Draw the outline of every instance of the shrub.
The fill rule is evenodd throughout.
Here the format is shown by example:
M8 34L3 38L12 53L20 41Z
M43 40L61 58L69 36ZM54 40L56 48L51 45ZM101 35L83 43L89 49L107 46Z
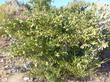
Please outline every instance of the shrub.
M98 54L102 49L107 47L107 43L105 42L104 37L105 37L100 30L97 23L97 17L96 17L94 12L90 10L86 11L74 10L74 8L65 8L61 9L53 10L49 12L39 12L34 16L24 20L19 19L15 19L8 22L4 25L5 29L5 32L11 37L16 39L16 41L12 46L11 51L14 56L23 56L29 58L31 58L35 63L35 67L33 71L32 69L32 74L36 74L40 75L45 78L47 82L61 82L61 80L64 80L66 76L70 76L72 75L79 78L82 78L89 75L90 71L94 69L100 65L99 59L98 61L97 58L96 58Z
M2 29L2 24L7 17L4 10L5 9L4 6L6 5L0 5L0 37L4 34L5 34L3 27Z

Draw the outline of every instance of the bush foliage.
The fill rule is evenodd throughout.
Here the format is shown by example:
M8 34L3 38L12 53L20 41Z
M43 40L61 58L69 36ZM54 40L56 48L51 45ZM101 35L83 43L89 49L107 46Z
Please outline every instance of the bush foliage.
M34 71L33 69L31 73L41 75L48 82L60 82L66 78L64 77L70 76L74 76L80 78L82 78L89 75L91 70L92 70L99 66L100 64L99 60L97 60L97 56L98 54L102 49L107 47L107 44L104 39L105 37L102 33L97 23L97 18L95 15L94 11L90 10L83 11L81 10L79 5L75 4L75 7L66 8L56 9L46 12L40 11L35 14L27 19L21 20L23 19L18 19L8 20L8 22L4 25L5 29L5 31L9 36L10 37L15 39L16 40L13 44L11 50L11 51L14 56L23 56L29 58L31 58L35 63Z

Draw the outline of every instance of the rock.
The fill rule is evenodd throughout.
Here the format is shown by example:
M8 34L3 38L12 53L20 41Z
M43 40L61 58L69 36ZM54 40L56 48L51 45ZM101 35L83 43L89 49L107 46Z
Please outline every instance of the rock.
M110 59L110 50L106 50L103 52L103 56L101 56L105 59Z
M10 68L7 64L4 68L4 70L6 70L10 69Z
M33 82L44 82L44 79L43 79L39 77L34 78L33 76L32 81Z
M0 63L3 63L4 61L4 59L2 59L1 58Z
M11 71L11 73L15 73L19 72L20 68L21 67L14 67L10 69Z
M0 82L7 82L7 78L0 78Z
M22 66L27 70L29 70L35 65L30 61L26 63Z
M28 71L23 67L21 67L20 72L23 72L21 73L26 72Z
M29 77L24 77L23 79L24 81L28 81L29 79Z

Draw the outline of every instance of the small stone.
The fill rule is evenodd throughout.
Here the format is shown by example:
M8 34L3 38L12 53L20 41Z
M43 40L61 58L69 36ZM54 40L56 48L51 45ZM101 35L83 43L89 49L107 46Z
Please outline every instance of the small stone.
M20 72L26 72L27 70L23 67L21 67Z
M9 79L5 78L3 79L6 81Z
M20 72L21 68L20 66L15 66L17 67L14 67L11 69L12 73Z
M1 59L0 62L3 63L4 61L4 59Z
M23 80L28 81L29 79L29 77L24 77Z
M27 70L30 70L33 65L33 63L32 62L29 62L25 63L23 67Z
M38 81L40 79L38 78L32 77L34 78L31 78L33 82Z
M2 78L1 81L3 82L7 82L8 79L6 78Z
M4 67L5 70L8 70L9 68L8 64L7 66Z
M11 70L7 70L6 72L7 74L11 74L13 72Z

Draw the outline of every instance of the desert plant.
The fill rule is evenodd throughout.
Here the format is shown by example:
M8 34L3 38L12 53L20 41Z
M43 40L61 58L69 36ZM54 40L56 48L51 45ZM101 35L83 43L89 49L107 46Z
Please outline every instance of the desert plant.
M24 20L20 19L16 19L10 20L5 24L4 23L5 31L9 37L16 39L12 46L11 51L14 56L23 56L29 58L31 58L35 63L35 70L32 70L32 74L38 74L45 78L47 82L61 82L61 80L64 80L66 76L72 75L79 78L79 77L82 78L89 75L91 69L93 69L99 66L100 64L99 60L97 60L97 56L100 51L107 47L107 43L104 39L105 37L100 29L97 23L97 18L95 15L94 11L89 10L85 11L81 11L79 8L77 11L77 7L74 7L70 8L65 8L57 9L47 12L44 13L39 11L32 17L29 18ZM77 6L76 3L74 4Z

